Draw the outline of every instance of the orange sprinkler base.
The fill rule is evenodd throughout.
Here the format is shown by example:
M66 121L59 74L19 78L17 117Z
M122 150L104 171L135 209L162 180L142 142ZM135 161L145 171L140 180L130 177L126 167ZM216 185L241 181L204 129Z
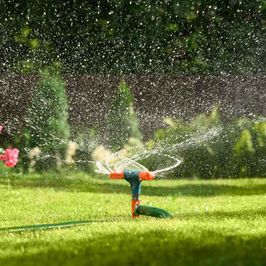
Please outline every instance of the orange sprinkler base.
M132 218L136 218L140 216L138 215L136 215L135 212L136 207L140 205L140 200L132 200L131 209Z

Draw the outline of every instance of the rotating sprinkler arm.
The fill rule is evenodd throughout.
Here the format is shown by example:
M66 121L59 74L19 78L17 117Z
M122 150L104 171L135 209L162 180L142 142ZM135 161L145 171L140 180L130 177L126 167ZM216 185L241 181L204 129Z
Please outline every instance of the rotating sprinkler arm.
M97 160L96 165L98 169L96 170L98 173L109 174L111 179L123 179L123 175L124 169L125 169L130 165L140 170L133 170L138 172L139 174L139 179L142 180L150 180L154 179L157 174L169 171L179 166L182 162L182 160L176 158L166 154L163 155L173 160L175 164L169 167L153 171L149 171L145 166L135 161L130 158L125 158L115 164L114 169L113 171L109 165L110 160L117 154L114 154L105 160L105 166Z
M135 177L133 178L137 178L140 181L147 180L151 180L155 179L155 177L152 172L146 171L131 171L127 170L125 171L117 172L113 172L109 173L109 177L112 179L125 179L127 178L127 174L131 174L131 176L134 172Z

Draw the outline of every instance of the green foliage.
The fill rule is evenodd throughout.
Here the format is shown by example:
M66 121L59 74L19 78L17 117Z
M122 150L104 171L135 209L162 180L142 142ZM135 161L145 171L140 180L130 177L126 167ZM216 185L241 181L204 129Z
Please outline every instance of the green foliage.
M70 130L68 123L68 102L64 83L58 74L52 73L52 74L48 71L43 71L40 82L33 96L32 102L27 115L27 124L25 133L26 139L26 143L27 150L38 146L41 150L41 158L37 164L37 168L44 169L57 166L56 165L64 155L69 138Z
M266 172L265 157L266 159L266 133L265 135L266 122L262 121L253 122L249 121L249 124L246 123L246 128L242 130L240 135L234 147L236 152L235 157L240 169L240 175L242 176L249 175L253 176L256 174L259 176L265 176Z
M228 122L221 122L218 108L214 108L210 115L200 114L192 120L187 122L186 121L174 120L169 118L165 120L167 127L159 130L155 133L154 139L148 142L147 148L151 150L156 149L161 150L165 153L178 157L182 157L184 161L175 171L175 176L188 177L211 178L223 177L258 176L266 176L266 170L265 161L266 155L266 136L265 132L266 122L257 120L253 120L246 118L241 118ZM150 168L154 169L158 168L157 164L160 160L160 156L156 159L144 161Z
M95 166L88 161L92 161L92 153L93 151L97 146L99 142L97 133L98 133L96 128L92 128L88 129L80 130L77 137L76 142L78 146L77 149L75 159L75 163L76 167L86 172L92 172L93 166Z
M251 132L247 129L244 129L241 133L241 134L235 146L235 149L237 153L247 152L249 153L253 153L255 151L253 145Z
M125 149L127 153L127 157L133 156L141 153L146 151L145 146L143 142L140 138L129 138L128 142L124 145L124 149Z
M116 91L112 102L110 108L108 115L108 128L107 126L108 134L108 142L112 149L116 150L122 148L130 138L134 138L141 139L142 135L140 131L139 126L138 120L133 107L134 98L127 84L123 80L119 85Z
M0 164L0 177L3 178L7 178L7 180L9 176L13 174L14 174L14 172L13 168L9 168L5 166L1 161Z
M23 1L19 3L14 0L1 2L0 16L2 19L0 25L0 54L7 68L22 60L26 66L29 59L44 65L60 58L66 71L101 73L111 72L116 73L126 72L143 73L152 72L171 73L182 72L189 73L193 72L216 73L224 72L243 73L265 72L265 0L242 1L232 0L171 0L167 1L157 0L152 2L148 0L138 1L115 0L101 1L63 1Z
M38 74L41 69L50 68L50 72L53 67L56 72L60 66L58 58L52 58L50 55L51 51L51 47L47 41L42 40L42 38L33 33L33 29L26 23L14 36L15 42L20 46L24 47L25 50L27 50L27 54L23 56L22 54L19 59L16 63L12 65L11 70L24 74L31 74L33 73Z

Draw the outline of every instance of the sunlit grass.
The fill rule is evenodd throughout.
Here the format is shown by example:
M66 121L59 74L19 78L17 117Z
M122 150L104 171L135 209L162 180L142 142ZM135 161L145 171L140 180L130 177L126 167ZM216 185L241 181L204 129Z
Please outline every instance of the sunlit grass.
M41 177L37 175L0 179L0 226L4 227L46 223L58 223L66 221L75 221L86 220L92 222L85 225L68 228L43 231L12 232L0 231L0 265L159 265L265 265L266 257L266 179L216 180L207 181L191 180L161 180L143 183L142 194L142 203L162 208L174 214L172 219L159 219L148 217L141 217L132 221L130 217L130 193L129 186L126 182L92 178L83 174L69 174L63 177L58 177L53 174L48 174Z

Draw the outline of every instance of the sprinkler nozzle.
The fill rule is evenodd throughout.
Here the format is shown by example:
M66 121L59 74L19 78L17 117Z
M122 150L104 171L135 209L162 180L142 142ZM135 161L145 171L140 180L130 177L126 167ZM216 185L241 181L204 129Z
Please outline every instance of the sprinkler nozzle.
M125 177L124 172L111 172L109 175L110 178L113 179L124 179Z
M150 172L146 171L141 171L143 172L139 172L138 177L139 175L140 180L152 180L156 177Z

